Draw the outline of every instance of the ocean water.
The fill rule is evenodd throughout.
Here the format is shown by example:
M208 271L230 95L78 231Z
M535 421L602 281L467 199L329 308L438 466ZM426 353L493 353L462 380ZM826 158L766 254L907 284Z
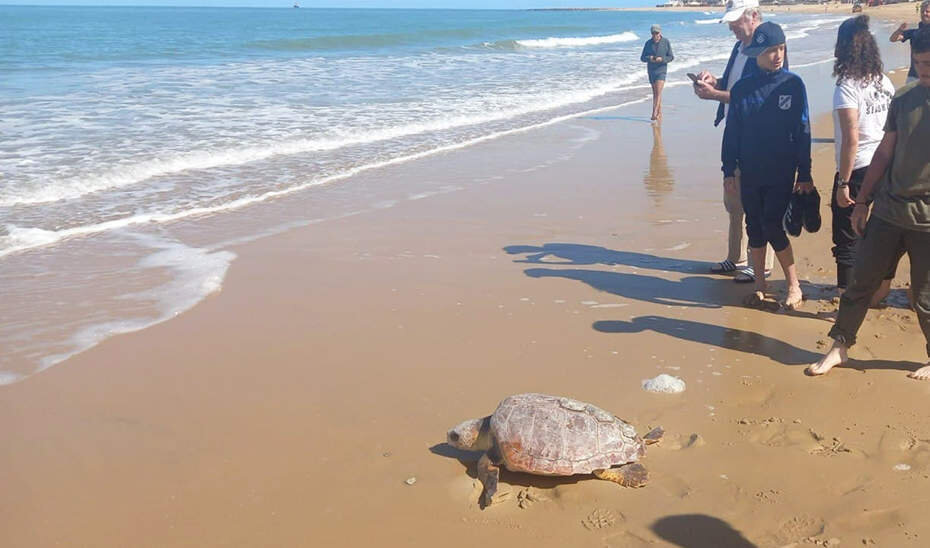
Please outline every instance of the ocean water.
M219 289L234 254L227 249L235 243L323 220L327 206L337 200L346 212L365 192L352 190L354 176L561 119L642 99L648 88L639 54L651 23L661 23L675 50L668 85L683 85L686 71L709 67L720 73L734 40L712 12L384 10L0 6L0 363L0 384L15 382L111 337L170 319ZM773 18L787 27L792 68L827 62L840 17L780 14ZM282 204L324 211L303 218L249 213L252 207Z

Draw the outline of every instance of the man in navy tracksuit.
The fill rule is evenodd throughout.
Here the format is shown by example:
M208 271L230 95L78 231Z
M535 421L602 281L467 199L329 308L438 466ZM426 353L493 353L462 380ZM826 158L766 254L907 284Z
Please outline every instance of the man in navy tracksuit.
M805 86L799 76L784 69L785 37L780 25L768 22L758 26L753 34L751 46L744 49L745 54L755 58L760 71L737 82L731 91L722 151L724 186L731 189L737 184L736 169L742 174L739 182L750 249L750 260L755 272L762 272L766 243L771 245L784 272L788 288L784 305L793 309L801 304L802 296L791 247L782 225L782 220L793 192L810 193L814 189L811 174L811 139ZM747 299L747 304L760 305L765 297L766 282L764 276L756 276L754 291Z

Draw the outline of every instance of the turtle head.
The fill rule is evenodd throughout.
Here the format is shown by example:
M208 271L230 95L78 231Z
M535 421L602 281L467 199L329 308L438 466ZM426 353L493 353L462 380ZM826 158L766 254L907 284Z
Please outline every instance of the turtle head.
M470 451L484 451L490 448L491 442L489 433L490 429L490 416L478 419L474 419L463 422L448 431L447 436L447 442L452 446L458 449Z

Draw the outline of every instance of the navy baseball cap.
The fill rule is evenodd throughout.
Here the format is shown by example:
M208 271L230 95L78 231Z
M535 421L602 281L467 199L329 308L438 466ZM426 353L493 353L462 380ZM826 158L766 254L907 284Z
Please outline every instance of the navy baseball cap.
M768 48L786 43L786 38L782 29L778 24L771 22L766 22L759 25L753 34L751 44L743 49L743 53L749 57L757 57Z

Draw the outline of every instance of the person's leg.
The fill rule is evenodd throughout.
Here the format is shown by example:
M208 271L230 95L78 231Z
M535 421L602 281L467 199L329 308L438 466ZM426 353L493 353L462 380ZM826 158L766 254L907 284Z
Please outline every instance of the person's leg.
M659 120L661 119L662 115L661 109L662 105L662 92L664 87L665 81L664 75L662 78L657 80L654 85L656 99L654 109L654 119Z
M728 192L725 188L723 198L724 206L729 218L728 235L728 252L725 260L735 265L744 265L747 259L746 250L743 241L743 236L745 232L744 219L744 212L741 200L740 183L740 179L737 174L737 184L735 189Z
M842 295L836 321L828 335L835 340L830 350L817 362L806 369L810 375L823 375L834 367L846 361L848 348L856 343L856 335L868 310L871 297L878 288L896 256L897 250L902 244L903 230L872 215L868 222L864 236L860 239L852 278L846 292Z
M838 178L838 172L834 178L834 182L830 204L832 217L832 240L834 244L832 251L836 263L837 273L837 289L840 296L846 289L851 278L855 262L858 238L852 228L850 219L853 207L840 207L837 202L836 197ZM850 197L854 199L861 181L856 181L855 172L849 183Z
M906 248L911 264L912 306L917 314L919 323L927 343L927 352L930 357L930 232L907 231L904 239ZM930 361L925 366L909 374L911 378L922 380L930 380Z
M745 213L746 230L749 242L749 257L750 265L755 269L763 269L766 241L764 233L764 196L766 189L745 177L739 180L742 206ZM756 276L753 289L754 293L759 299L763 298L766 287L766 281L764 276Z
M787 287L787 294L784 304L789 308L794 309L801 305L803 298L800 287L793 254L788 237L784 230L782 221L792 195L793 182L785 180L765 187L763 207L763 231L765 239L769 242L781 266L786 279Z
M891 283L895 277L898 264L900 260L903 256L905 251L903 247L898 250L898 251L895 259L889 271L886 275L882 283L873 295L870 302L870 307L877 308L881 306L884 299L889 295L891 287Z
M657 112L660 92L659 87L660 80L650 78L651 88L652 86L653 102L653 106L651 118L653 121L657 120Z

